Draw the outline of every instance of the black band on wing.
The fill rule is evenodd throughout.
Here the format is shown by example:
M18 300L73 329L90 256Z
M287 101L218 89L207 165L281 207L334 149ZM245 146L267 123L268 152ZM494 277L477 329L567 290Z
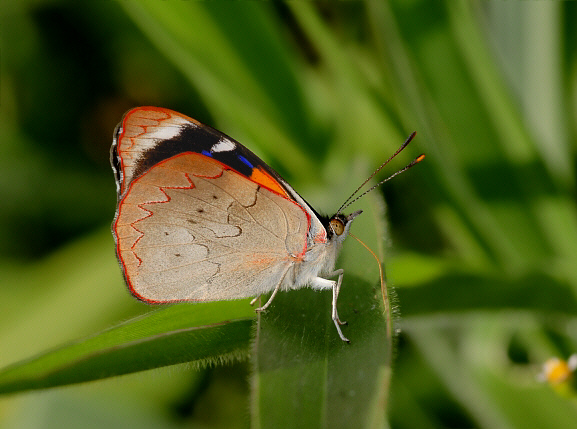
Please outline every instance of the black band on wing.
M114 131L113 139L113 143L111 147L110 155L110 159L114 174L117 185L117 188L119 191L122 180L121 166L120 159L118 152L118 143L120 135L121 129L122 129L121 124L118 124Z
M180 133L169 139L163 140L159 140L154 147L144 152L138 161L135 168L133 176L134 178L138 177L155 165L178 154L186 152L196 152L200 153L207 148L210 148L218 142L220 138L205 127L197 127L190 125L182 126Z

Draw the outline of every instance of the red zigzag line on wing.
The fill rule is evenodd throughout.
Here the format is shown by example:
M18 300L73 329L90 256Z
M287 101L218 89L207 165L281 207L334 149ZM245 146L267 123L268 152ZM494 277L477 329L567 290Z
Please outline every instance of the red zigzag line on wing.
M153 212L142 206L144 205L162 203L166 203L171 200L170 196L164 190L175 189L194 189L195 185L190 178L188 173L184 173L185 177L189 182L191 186L185 186L165 187L159 186L158 188L165 196L167 200L161 201L151 201L136 205L141 209L147 212L147 215L131 223L130 226L136 231L140 234L131 247L132 252L136 258L139 262L139 267L142 261L136 254L134 249L138 242L145 234L136 227L135 224L148 218L152 216ZM224 168L218 175L214 176L205 176L199 175L194 177L204 177L214 179L221 177L224 172Z

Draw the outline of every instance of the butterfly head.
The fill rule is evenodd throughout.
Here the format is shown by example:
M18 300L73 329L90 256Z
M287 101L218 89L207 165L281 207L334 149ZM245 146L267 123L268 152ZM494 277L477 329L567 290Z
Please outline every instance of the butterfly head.
M350 226L352 222L358 215L362 213L362 209L358 211L354 212L347 216L340 213L335 214L329 221L328 225L329 225L328 231L330 240L338 242L341 242L347 237Z

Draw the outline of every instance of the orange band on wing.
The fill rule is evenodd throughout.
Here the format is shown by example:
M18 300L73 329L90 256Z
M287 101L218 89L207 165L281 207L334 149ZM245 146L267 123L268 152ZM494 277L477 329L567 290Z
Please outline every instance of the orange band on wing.
M283 196L289 199L292 199L285 190L278 182L278 181L260 167L254 168L250 177L249 178L250 180L263 186L278 193Z

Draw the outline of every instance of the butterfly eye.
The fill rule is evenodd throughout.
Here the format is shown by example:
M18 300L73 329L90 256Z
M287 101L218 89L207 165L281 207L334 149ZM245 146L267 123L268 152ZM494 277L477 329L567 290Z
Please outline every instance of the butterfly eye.
M333 219L329 221L331 228L334 233L339 236L343 234L345 227L344 223L341 220L337 219Z

